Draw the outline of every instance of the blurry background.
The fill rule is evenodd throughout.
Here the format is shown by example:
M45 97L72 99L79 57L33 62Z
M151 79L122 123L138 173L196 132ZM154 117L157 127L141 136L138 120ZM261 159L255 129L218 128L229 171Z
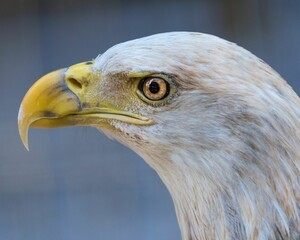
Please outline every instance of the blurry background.
M47 72L79 62L92 59L114 44L131 39L160 32L184 30L211 33L235 42L262 58L274 68L300 93L300 1L259 0L245 1L223 0L189 1L153 0L148 2L139 0L52 0L1 0L0 5L0 157L0 240L32 240L131 239L165 239L180 240L180 235L172 201L166 189L154 171L148 167L140 157L118 143L110 140L96 130L88 128L74 128L43 130L30 130L30 152L26 151L18 137L17 122L18 107L25 93L35 80Z

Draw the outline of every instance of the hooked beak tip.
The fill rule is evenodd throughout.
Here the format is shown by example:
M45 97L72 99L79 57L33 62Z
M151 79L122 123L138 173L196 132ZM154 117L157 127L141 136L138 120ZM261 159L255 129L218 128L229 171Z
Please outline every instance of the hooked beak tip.
M23 105L21 105L18 116L18 127L21 140L23 144L27 150L28 151L29 151L28 138L28 131L30 123L26 123L24 116L23 118L22 106Z

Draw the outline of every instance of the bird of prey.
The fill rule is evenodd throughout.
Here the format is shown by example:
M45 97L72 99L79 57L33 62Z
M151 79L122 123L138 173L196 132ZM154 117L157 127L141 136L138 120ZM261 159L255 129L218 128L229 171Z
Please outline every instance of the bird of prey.
M211 35L191 32L172 32L153 35L115 45L91 61L80 63L48 74L40 79L29 89L20 106L18 121L20 134L24 144L28 147L27 136L29 127L45 128L71 126L90 126L98 128L105 134L123 143L140 155L158 174L168 189L173 200L183 240L236 239L262 240L269 239L300 239L300 101L297 95L281 76L269 66L251 53L235 44Z

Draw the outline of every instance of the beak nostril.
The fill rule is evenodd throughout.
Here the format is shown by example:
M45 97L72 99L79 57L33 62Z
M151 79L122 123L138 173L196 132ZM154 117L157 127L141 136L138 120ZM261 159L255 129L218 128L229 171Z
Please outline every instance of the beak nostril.
M80 91L82 88L82 84L77 80L74 78L70 77L66 79L67 84L69 88L73 91Z

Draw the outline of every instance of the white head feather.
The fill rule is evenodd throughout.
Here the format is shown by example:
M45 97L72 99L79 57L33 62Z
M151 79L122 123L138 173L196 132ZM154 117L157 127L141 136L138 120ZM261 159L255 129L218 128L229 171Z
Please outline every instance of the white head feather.
M177 94L165 105L156 107L150 106L128 106L128 110L153 118L156 124L151 126L138 126L115 121L111 123L120 131L104 130L106 134L127 145L143 157L157 172L168 188L173 198L183 239L300 239L300 215L299 211L300 199L300 101L289 85L272 69L262 61L243 48L214 36L198 33L174 32L155 35L119 44L111 48L95 60L94 69L101 72L102 76L126 72L152 72L169 74L176 76Z

